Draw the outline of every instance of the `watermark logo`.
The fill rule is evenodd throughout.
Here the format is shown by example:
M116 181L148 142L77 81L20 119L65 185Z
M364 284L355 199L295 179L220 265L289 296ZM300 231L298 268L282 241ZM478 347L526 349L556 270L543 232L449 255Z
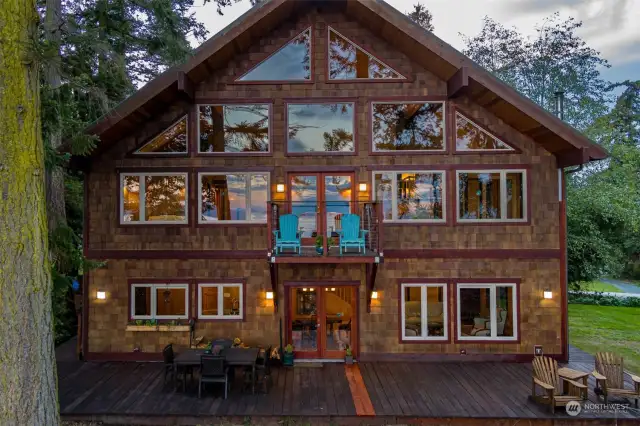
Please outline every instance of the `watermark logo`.
M565 409L566 409L566 413L571 416L575 416L579 415L582 410L582 408L581 404L577 401L569 401L566 406Z

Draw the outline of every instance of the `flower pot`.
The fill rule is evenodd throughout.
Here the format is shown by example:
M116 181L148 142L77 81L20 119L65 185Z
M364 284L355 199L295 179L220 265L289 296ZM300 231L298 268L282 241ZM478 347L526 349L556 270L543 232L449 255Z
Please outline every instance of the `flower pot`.
M321 255L323 254L323 247L316 247L316 249L315 249L318 254Z
M290 353L285 352L283 355L283 365L286 366L293 366L294 362L294 355L292 352Z
M353 356L345 356L345 363L348 365L352 365L353 363Z

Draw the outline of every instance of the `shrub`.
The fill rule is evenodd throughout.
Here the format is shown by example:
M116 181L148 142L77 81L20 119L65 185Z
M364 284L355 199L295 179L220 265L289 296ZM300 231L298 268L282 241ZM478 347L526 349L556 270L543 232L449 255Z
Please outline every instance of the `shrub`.
M582 292L571 292L568 296L568 302L572 304L597 305L602 306L638 307L640 307L640 297L624 297L608 296L598 293L591 294Z

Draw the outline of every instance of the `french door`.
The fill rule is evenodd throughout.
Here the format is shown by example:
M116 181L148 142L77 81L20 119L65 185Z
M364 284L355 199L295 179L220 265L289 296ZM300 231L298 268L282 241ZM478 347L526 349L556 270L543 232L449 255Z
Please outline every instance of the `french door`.
M344 358L346 347L351 347L355 356L357 336L357 311L358 307L357 294L357 287L353 286L330 285L324 286L307 286L302 284L287 287L288 299L287 339L294 347L296 358Z
M289 199L291 206L291 212L299 217L299 229L301 233L302 242L303 246L314 246L317 236L324 236L324 249L332 245L333 238L337 237L336 231L340 228L340 215L352 212L355 199L354 173L290 173L288 177L289 187Z

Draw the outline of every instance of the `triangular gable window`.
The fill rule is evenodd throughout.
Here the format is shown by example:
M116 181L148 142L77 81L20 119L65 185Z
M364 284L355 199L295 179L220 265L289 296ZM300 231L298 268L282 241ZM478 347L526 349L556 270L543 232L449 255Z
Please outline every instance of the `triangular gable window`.
M329 27L329 80L378 79L406 79L402 75L333 29Z
M170 154L187 153L188 141L188 121L186 115L167 129L135 151L135 154Z
M505 143L483 129L460 113L456 112L456 151L514 151L514 148Z
M293 39L280 49L264 60L251 70L235 81L241 82L264 81L310 81L311 77L311 28L308 28Z

